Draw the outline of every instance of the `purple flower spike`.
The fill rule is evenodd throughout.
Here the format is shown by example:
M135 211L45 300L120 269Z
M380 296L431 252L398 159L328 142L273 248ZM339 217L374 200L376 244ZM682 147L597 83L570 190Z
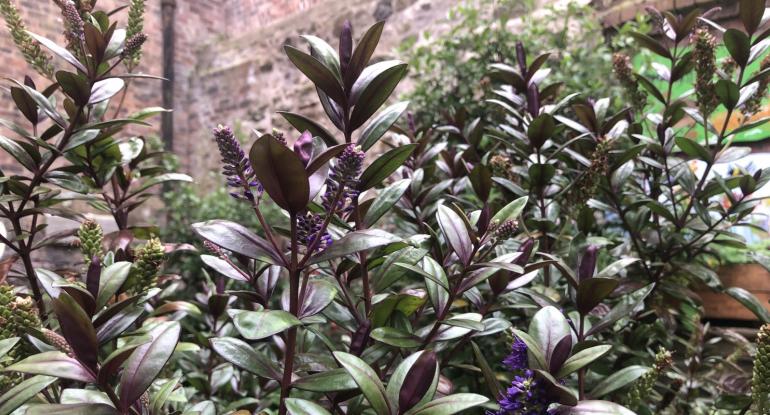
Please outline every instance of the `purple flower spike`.
M352 209L352 201L356 199L359 193L357 189L358 179L362 171L364 156L364 152L357 146L350 144L343 151L337 159L336 164L332 167L328 178L326 182L326 191L322 198L323 205L327 212L332 213L346 211ZM341 197L337 200L337 193L342 192Z
M222 172L226 179L227 186L239 189L230 193L235 199L243 199L254 200L254 195L253 190L256 190L257 194L261 195L263 191L261 184L257 181L249 160L246 156L238 141L229 127L220 125L213 130L214 138L217 143L221 157L222 166Z
M510 371L519 371L528 369L528 349L526 344L516 336L511 348L511 352L503 361L504 366Z
M294 145L294 152L298 155L304 166L307 166L310 160L312 155L313 145L313 139L312 135L309 131L305 131L297 140Z
M499 400L500 409L496 415L549 415L550 411L548 410L549 402L546 389L542 381L535 378L533 370L525 370L522 375L515 376L510 386Z
M317 214L307 213L298 217L297 235L299 242L309 248L310 247L315 244L314 251L318 252L323 251L331 245L332 239L330 235L325 231L321 234L321 229L323 225L323 217ZM319 239L317 243L315 239Z

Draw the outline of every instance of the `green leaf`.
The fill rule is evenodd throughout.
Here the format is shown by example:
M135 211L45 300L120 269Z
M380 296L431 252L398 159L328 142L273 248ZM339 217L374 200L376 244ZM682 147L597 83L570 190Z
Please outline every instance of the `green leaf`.
M238 339L230 337L214 337L209 340L213 350L217 352L220 356L229 362L245 370L264 378L278 380L282 379L282 373L275 364L275 362L258 352L250 345Z
M1 136L0 137L0 147L9 154L27 169L34 172L37 168L37 164L30 154L18 143L14 140Z
M374 145L388 130L399 118L409 105L409 101L402 101L389 106L379 113L363 130L358 140L358 145L361 146L362 150L366 151Z
M337 392L357 389L359 387L345 369L340 368L317 373L299 378L292 383L292 386L298 389L314 392Z
M588 400L578 402L576 406L569 406L563 405L555 409L555 414L560 415L636 415L634 412L618 404L608 401Z
M491 223L496 223L501 224L508 220L514 219L518 218L524 209L528 201L528 196L524 196L516 199L508 204L497 212L491 219Z
M593 277L580 282L578 286L576 298L576 303L578 311L584 315L588 314L595 307L611 294L619 284L618 280L610 278Z
M148 332L153 340L136 348L126 362L120 381L119 397L121 402L124 406L123 411L127 412L128 406L133 404L150 386L169 360L178 342L182 326L177 322L161 322Z
M7 355L10 350L17 344L20 339L19 337L13 337L9 338L0 340L0 358L1 358Z
M364 69L358 79L352 87L351 96L354 105L350 120L350 126L351 130L355 130L365 123L382 105L388 98L398 84L405 75L407 70L407 64L397 61L383 61L372 65Z
M353 355L343 352L333 352L334 357L339 363L350 375L354 380L371 406L378 415L390 415L390 406L386 396L385 388L374 370L361 359Z
M102 269L101 275L99 281L99 289L96 301L97 306L97 310L103 308L107 303L118 291L122 287L130 273L132 262L121 261L120 262L116 262Z
M436 216L439 225L448 245L453 249L464 265L469 264L473 254L473 244L464 220L452 209L444 205L439 205Z
M289 415L330 415L332 414L319 405L307 400L295 398L288 398L284 401Z
M371 249L393 243L400 242L401 238L379 229L368 229L351 232L338 240L334 241L331 246L319 254L311 258L308 262L310 265L333 259L354 253Z
M345 85L348 87L352 86L367 65L379 42L382 31L384 27L384 21L379 21L370 27L358 43L351 57L348 69L348 73L345 74Z
M303 163L295 153L280 142L271 135L264 135L255 142L250 151L249 157L257 178L275 203L292 214L299 213L306 209L309 201L309 183Z
M679 136L675 138L676 145L684 152L691 157L708 162L712 161L712 156L710 151L706 148L695 141L689 138L683 136Z
M233 323L241 335L248 340L259 340L282 332L292 327L302 324L300 320L290 313L282 310L265 310L261 311L245 311L237 314L233 319Z
M403 348L413 348L418 347L422 344L422 340L418 337L405 331L391 327L380 327L373 330L370 335L374 339L388 345Z
M130 193L131 196L138 194L147 189L157 185L172 181L191 182L194 180L188 175L179 173L165 173L149 178L141 183L137 188Z
M638 32L632 31L628 33L638 43L643 47L648 49L653 52L661 56L670 59L673 58L667 48L663 46L660 42L645 34Z
M33 405L30 406L25 413L25 415L118 415L119 413L113 406L103 403L78 403L74 404L55 404Z
M770 312L765 305L762 304L755 296L745 289L738 287L732 287L725 290L725 293L729 295L739 302L757 316L758 319L765 323L770 323Z
M378 185L404 164L417 146L417 144L409 144L394 148L377 158L361 175L359 179L359 190L363 191Z
M409 187L411 183L411 179L408 178L399 180L381 190L367 211L363 221L370 227L373 225L397 203Z
M328 68L318 59L289 45L285 45L284 50L290 61L320 89L336 102L343 103L345 99L341 84L335 76L332 69Z
M600 345L591 347L581 350L568 358L555 376L556 378L561 379L578 370L588 365L597 359L601 357L610 351L612 347L611 345Z
M469 393L460 393L443 397L426 403L410 410L405 415L451 415L483 404L489 401L489 399L481 395Z
M8 415L12 413L19 407L34 397L40 392L58 379L54 376L45 376L39 375L27 379L10 389L0 397L0 415Z
M159 388L157 392L153 394L152 398L150 402L151 414L159 414L163 413L165 405L173 393L181 378L181 376L177 376L163 383Z
M650 368L638 365L625 367L600 380L589 394L591 396L597 398L601 397L621 388L633 382L645 374Z
M299 114L285 111L279 111L277 112L299 132L309 131L314 137L319 137L329 146L334 146L339 144L332 134L324 127L313 120Z
M608 278L617 276L618 273L632 264L637 262L640 260L637 258L623 258L616 261L606 267L597 273L593 278Z
M31 374L52 376L84 382L93 382L95 379L94 374L75 359L68 356L64 353L57 351L50 351L33 355L19 362L6 367L3 371L14 371Z
M740 93L737 85L729 80L722 79L718 81L715 86L715 93L719 98L721 103L729 110L735 108L740 98Z
M481 369L483 375L491 396L503 396L503 390L500 385L493 370L491 368L484 355L475 342L470 341L473 350L477 366Z
M723 35L723 41L728 51L735 61L740 67L744 67L747 65L749 57L751 53L751 42L749 36L740 30L732 28L725 31Z
M330 69L337 79L341 81L340 62L337 53L326 41L318 37L309 35L300 36L307 41L311 49L311 55L317 58L326 68Z

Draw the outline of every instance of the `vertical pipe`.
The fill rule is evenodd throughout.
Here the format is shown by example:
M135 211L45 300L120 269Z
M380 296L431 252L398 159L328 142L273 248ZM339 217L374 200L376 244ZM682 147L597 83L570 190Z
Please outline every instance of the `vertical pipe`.
M163 107L167 109L173 109L174 105L174 60L175 38L175 20L176 0L162 0L161 7L163 53L162 59L163 65L163 77L167 79L163 82L162 91L162 99ZM174 121L173 116L174 112L166 112L162 114L161 133L165 149L169 151L173 150Z

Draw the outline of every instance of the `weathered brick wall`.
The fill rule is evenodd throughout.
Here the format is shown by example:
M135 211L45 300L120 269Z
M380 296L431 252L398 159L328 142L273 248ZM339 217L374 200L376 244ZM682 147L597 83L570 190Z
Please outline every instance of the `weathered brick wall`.
M188 85L180 86L186 96L177 105L177 127L175 141L175 152L181 156L184 164L205 186L209 185L205 172L214 170L218 159L210 139L210 130L219 123L238 125L242 131L247 133L254 129L267 132L276 127L288 132L293 131L276 111L285 110L320 119L325 119L311 83L287 60L282 49L284 43L306 48L299 35L314 34L324 39L336 48L339 31L343 21L349 18L354 25L354 36L357 40L374 21L387 18L388 22L373 60L396 58L394 50L402 41L425 31L439 31L445 29L447 12L458 0L346 0L290 0L267 2L256 0L240 0L229 5L226 35L208 42L199 49L197 65ZM279 9L269 7L268 3L283 6ZM286 11L291 13L281 18L278 13Z

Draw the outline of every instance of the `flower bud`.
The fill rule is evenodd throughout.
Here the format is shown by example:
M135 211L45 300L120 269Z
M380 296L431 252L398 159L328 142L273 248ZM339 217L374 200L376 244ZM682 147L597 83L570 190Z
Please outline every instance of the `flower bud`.
M80 225L77 235L80 243L80 249L86 263L89 264L94 257L100 258L102 254L103 231L100 225L95 221L91 219L88 219Z
M136 255L131 271L129 285L135 293L143 293L156 286L158 274L162 263L165 257L164 247L158 238L151 238L145 245L138 249Z
M758 414L764 414L770 407L770 324L765 324L760 329L757 335L756 346L756 354L754 359L751 388L752 392L752 399L755 405Z
M343 24L340 35L339 46L339 54L341 71L344 76L347 72L352 55L352 26L350 21L346 19Z
M595 272L596 265L599 247L595 245L590 245L586 250L579 265L578 280L580 282L593 277Z
M364 320L361 324L352 337L349 350L350 354L352 354L356 356L360 356L369 341L370 337L369 337L372 329L372 325L370 320Z
M121 56L125 59L132 58L138 55L142 46L146 41L149 37L144 33L140 32L129 38L126 42Z
M301 135L297 140L294 145L294 152L298 155L304 166L307 166L312 156L313 144L313 138L311 133L307 130L301 134Z
M665 370L673 364L673 361L671 352L661 348L655 357L655 361L652 369L647 372L634 383L629 391L625 401L627 407L632 410L636 410L642 400L649 396L655 384Z
M499 226L495 229L494 233L496 240L505 240L513 238L518 230L518 221L511 219L504 222Z

